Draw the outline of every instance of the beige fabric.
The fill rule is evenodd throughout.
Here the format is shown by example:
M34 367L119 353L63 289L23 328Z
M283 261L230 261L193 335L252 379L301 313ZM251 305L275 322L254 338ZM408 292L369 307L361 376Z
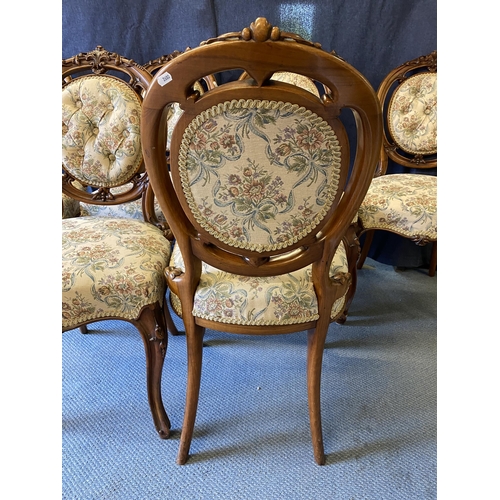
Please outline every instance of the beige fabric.
M87 216L112 217L129 218L144 220L144 215L142 209L142 198L131 202L114 205L98 205L81 202L81 216ZM155 197L155 204L154 202L156 216L161 223L166 221L158 202ZM127 183L126 185L110 189L113 194L123 193L132 187L132 183Z
M406 237L419 239L423 238L432 241L437 240L437 177L432 175L414 174L389 174L373 179L367 194L358 211L359 219L364 229L382 229L389 230Z
M71 328L88 321L106 318L136 319L144 306L158 302L162 303L166 288L163 272L168 265L171 254L171 245L159 229L150 224L133 219L82 217L62 220L62 328Z
M167 143L166 148L169 152L173 132L178 121L182 115L183 111L180 107L179 103L172 103L168 111L167 120ZM193 86L194 90L197 90L201 96L204 92L204 89L200 82L197 81Z
M421 73L412 76L403 82L393 94L388 107L388 122L390 131L394 141L402 150L412 154L433 154L437 152L437 73Z
M271 78L272 80L279 81L292 84L310 92L320 98L319 90L311 79L303 75L298 74L289 72L275 72Z
M332 204L338 189L341 149L333 129L321 118L307 109L294 104L273 101L235 100L219 104L203 112L192 121L184 133L179 153L179 169L183 190L194 217L205 230L228 245L260 252L287 248L311 232L324 218Z
M76 217L80 215L80 203L76 200L70 197L63 193L62 194L62 219Z
M84 184L99 187L109 187L121 185L131 179L142 165L142 154L140 138L141 102L137 94L124 82L115 78L96 75L89 75L72 81L62 89L62 159L65 169L75 178Z
M181 116L183 112L178 103L173 103L170 107L168 112L167 125L167 143L166 147L167 151L170 151L170 147L172 135L176 125Z
M256 278L236 275L221 271L203 262L201 279L195 294L193 316L229 324L250 325L284 325L318 320L317 300L311 277L311 266L282 276ZM330 276L348 271L348 264L344 245L341 242L331 265ZM184 269L184 263L179 248L175 244L170 263L173 267ZM345 295L334 303L330 318L335 319L343 310L345 301ZM171 302L177 314L182 317L182 310L179 298L171 292Z

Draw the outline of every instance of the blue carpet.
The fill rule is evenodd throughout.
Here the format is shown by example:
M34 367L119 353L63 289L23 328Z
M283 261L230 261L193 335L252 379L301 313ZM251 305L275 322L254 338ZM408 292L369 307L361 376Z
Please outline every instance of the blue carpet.
M145 357L141 338L133 326L125 322L109 321L93 324L86 336L75 330L63 334L62 349L63 380L62 385L62 499L68 499L269 500L314 500L320 498L338 500L397 500L436 499L436 278L427 277L425 270L398 271L368 258L358 277L358 289L346 325L330 325L323 364L322 409L326 464L323 468L314 464L309 429L305 377L306 333L267 337L239 336L207 330L200 400L189 462L182 467L175 464L183 413L186 369L184 337L170 337L164 369L162 390L165 406L172 423L173 437L164 441L157 436L148 407L145 383Z

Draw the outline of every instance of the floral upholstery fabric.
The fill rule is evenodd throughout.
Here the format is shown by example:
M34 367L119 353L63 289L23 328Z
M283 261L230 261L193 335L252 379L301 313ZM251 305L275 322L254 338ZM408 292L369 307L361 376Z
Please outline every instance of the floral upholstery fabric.
M341 149L334 131L325 121L309 110L289 103L271 101L236 100L225 102L206 110L194 119L184 132L179 155L179 171L184 194L196 221L208 232L228 245L260 252L286 248L310 233L322 220L330 208L338 189Z
M177 123L183 112L178 103L173 103L169 109L168 113L167 124L167 141L166 148L168 152L170 149L171 140L174 129Z
M437 240L437 177L432 175L408 174L390 174L373 179L367 194L358 211L359 219L365 229L382 229L389 230L410 238L424 238L432 241Z
M241 276L221 271L203 262L200 282L195 294L193 316L229 324L250 325L273 325L294 324L318 320L317 299L311 277L311 266L285 275L270 277L251 277ZM348 271L348 264L344 245L341 242L330 267L330 276ZM179 248L175 244L170 265L184 270L184 263ZM334 319L344 310L345 296L338 299L332 307L331 318ZM171 302L177 314L182 317L182 308L179 298L171 292Z
M65 169L74 177L84 184L99 187L109 187L121 185L129 180L139 169L142 163L142 154L140 136L141 102L139 97L126 83L115 78L96 75L89 75L72 81L62 89L62 159Z
M63 193L62 196L62 219L76 217L80 215L80 203L76 200L70 197Z
M303 75L298 74L289 72L275 72L271 78L272 80L279 81L292 84L304 89L310 92L320 98L320 96L318 89L313 81L309 78Z
M133 219L79 217L62 220L62 320L63 328L70 328L91 320L112 317L127 319L136 319L144 306L158 302L162 303L166 288L163 272L169 261L171 254L171 245L159 229L148 223Z
M169 109L167 119L168 124L167 127L167 143L166 147L169 152L170 149L170 145L173 132L176 125L183 112L180 107L179 103L173 103ZM198 91L200 95L204 93L203 86L199 82L195 82L193 88Z
M68 218L77 217L81 215L81 206L79 201L72 198L64 193L62 193L62 218ZM75 180L74 186L81 190L85 189L81 183Z
M403 150L412 154L433 154L437 152L437 73L421 73L410 77L401 84L393 94L388 107L388 122L390 132L395 143Z
M130 218L144 220L144 217L142 209L142 198L131 202L114 205L97 205L81 202L81 216L87 216ZM160 222L164 222L166 220L160 207L158 202L155 197L155 212L156 216ZM131 186L131 182L129 184L111 189L112 193L116 194L127 191Z

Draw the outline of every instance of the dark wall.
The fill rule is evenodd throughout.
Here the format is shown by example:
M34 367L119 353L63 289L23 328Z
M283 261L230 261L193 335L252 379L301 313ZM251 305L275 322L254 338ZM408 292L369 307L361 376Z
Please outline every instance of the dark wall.
M270 22L283 30L297 33L309 40L320 43L325 50L333 50L364 74L375 89L389 71L403 62L428 53L437 48L437 0L311 0L307 1L241 0L62 0L62 57L67 58L79 53L92 50L98 45L143 64L151 60L174 51L196 46L202 41L228 32L239 31L260 16L266 17ZM369 256L391 265L415 267L428 265L430 246L421 248L399 237L379 232L376 236Z

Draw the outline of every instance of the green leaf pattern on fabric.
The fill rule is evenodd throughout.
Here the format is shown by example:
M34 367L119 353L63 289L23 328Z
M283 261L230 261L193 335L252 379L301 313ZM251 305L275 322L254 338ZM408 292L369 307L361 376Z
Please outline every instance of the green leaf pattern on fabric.
M403 150L412 154L432 154L437 152L437 73L421 73L412 76L406 80L397 88L392 97L388 109L388 121L391 134L396 144Z
M84 184L99 187L109 187L121 185L131 179L142 165L142 153L140 137L141 102L138 95L124 82L117 79L95 75L90 75L73 80L62 89L62 161L67 171Z
M437 239L437 177L432 175L414 174L389 174L373 179L367 194L358 211L358 216L365 229L382 229L389 230L410 238L420 239L424 238L433 241Z
M193 120L184 133L179 160L179 169L184 192L194 216L203 228L228 245L260 252L284 248L291 245L314 230L330 208L338 188L340 164L340 146L333 130L324 120L304 108L284 102L242 100L227 102L209 109Z
M257 325L297 324L303 322L318 320L318 306L311 275L311 266L281 276L265 277L247 277L224 272L203 262L200 282L195 293L193 313L194 316L230 324ZM330 276L348 271L347 256L342 242L335 255L330 268ZM170 263L173 267L184 269L184 262L179 247L175 244ZM345 296L337 300L332 307L331 317L335 318L342 311L345 300ZM171 297L174 308L178 314L182 316L180 300L172 292Z
M160 230L150 224L134 219L97 218L91 216L62 220L62 301L63 327L70 327L94 319L109 317L137 319L143 306L164 300L165 286L163 271L168 264L171 253L171 246Z

